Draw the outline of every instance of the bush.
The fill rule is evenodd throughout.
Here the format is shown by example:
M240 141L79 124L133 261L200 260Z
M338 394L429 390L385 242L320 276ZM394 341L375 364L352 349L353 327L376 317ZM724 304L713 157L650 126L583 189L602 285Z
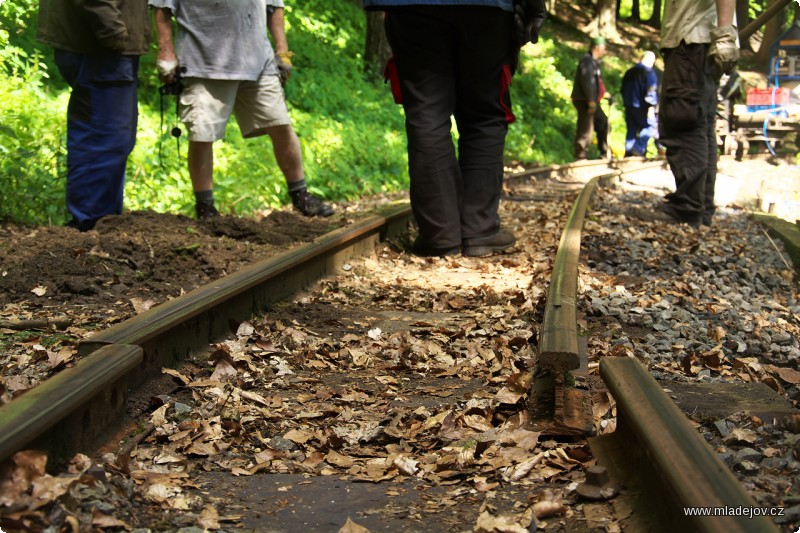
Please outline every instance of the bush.
M287 33L294 56L294 71L285 92L296 131L301 139L307 181L311 190L337 202L367 194L402 190L408 187L406 144L402 108L394 104L387 86L369 81L363 73L363 49L367 17L351 0L294 0L286 9ZM36 1L30 0L0 3L0 23L14 30L0 33L0 160L1 217L29 223L60 224L67 220L64 199L66 106L69 91L52 64L52 51L35 41ZM519 71L512 84L513 110L518 120L510 127L505 151L506 159L543 164L571 161L576 116L569 98L575 66L584 51L559 39L542 39L536 46L528 45L523 51ZM186 164L187 143L184 136L177 142L168 133L177 124L174 96L161 97L155 69L156 45L142 59L140 69L140 111L137 144L129 160L125 197L126 208L192 214L194 202ZM264 207L276 207L289 202L285 184L267 137L244 140L234 120L230 122L225 139L215 144L215 197L221 212L247 214ZM619 81L621 62L609 57L605 70L606 80L613 93ZM612 146L623 146L624 124L618 111L612 114ZM580 33L561 26L559 32L575 32L575 42L583 41Z
M64 180L60 178L59 169L66 165L66 152L63 140L64 133L63 118L66 107L66 99L48 92L44 83L47 73L38 51L28 52L9 43L9 32L0 29L0 155L0 189L2 196L0 203L0 220L12 219L24 223L61 223L65 220L64 193Z

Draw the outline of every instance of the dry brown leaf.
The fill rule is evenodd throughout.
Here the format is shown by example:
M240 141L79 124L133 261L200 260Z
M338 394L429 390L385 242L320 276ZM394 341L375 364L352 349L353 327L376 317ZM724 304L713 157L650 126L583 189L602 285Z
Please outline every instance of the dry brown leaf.
M393 465L397 467L399 471L405 475L410 476L414 476L417 472L419 470L417 466L419 462L409 457L401 456L397 457L393 460Z
M130 301L133 307L136 314L140 314L144 312L157 305L156 301L151 299L145 300L141 298L131 298Z
M800 372L791 368L779 367L769 365L768 370L773 373L777 375L780 379L787 383L794 385L800 383Z
M273 406L273 402L272 399L267 399L255 392L242 390L240 393L240 396L245 399L255 402L264 406L269 407Z
M370 530L354 522L348 516L346 523L338 531L338 533L369 533Z
M499 390L495 396L495 400L499 403L504 404L508 404L512 405L516 403L527 394L527 391L514 391L508 387L503 387Z
M481 415L467 415L462 418L466 426L479 431L490 431L494 429L491 423L487 420L485 416Z
M331 449L325 457L325 459L329 464L343 468L348 468L352 466L356 462L350 457L344 456Z
M162 373L170 375L174 377L178 380L185 385L188 385L192 380L188 377L176 370L168 368L162 368Z
M489 482L487 477L483 476L475 476L472 480L477 491L483 493L487 492L499 486L501 484L498 482Z
M47 461L47 456L46 452L34 450L25 450L16 453L5 463L0 471L0 505L9 506L13 505L15 501L22 499L22 496L28 492L32 485L33 481L44 475Z
M299 444L303 444L312 439L316 436L314 432L303 430L296 430L292 429L285 434L284 433L283 438Z
M752 444L755 443L758 437L754 431L744 428L734 428L724 439L725 442L732 442Z
M510 466L504 469L502 474L504 479L508 481L517 481L527 476L531 471L544 457L544 453L539 453L516 465Z
M476 533L528 533L533 519L533 510L529 508L519 515L506 514L495 516L488 511L483 511L479 516L473 531Z
M121 527L128 531L132 530L131 526L115 517L104 514L97 510L94 510L92 514L92 526L99 528L117 528Z
M202 510L198 522L198 526L204 529L218 529L220 528L218 512L214 506L210 504L206 504Z
M152 413L150 421L156 428L161 427L167 424L167 419L166 412L171 405L168 403L163 405L157 409Z

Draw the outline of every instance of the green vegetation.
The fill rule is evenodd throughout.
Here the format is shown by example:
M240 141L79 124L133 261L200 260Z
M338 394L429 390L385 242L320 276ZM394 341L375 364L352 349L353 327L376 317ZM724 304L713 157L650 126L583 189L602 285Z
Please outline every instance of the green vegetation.
M349 200L363 194L402 190L407 186L403 109L393 103L389 89L383 83L368 81L361 66L366 26L365 14L350 0L292 0L286 11L288 39L295 54L293 75L287 86L287 98L295 127L302 141L307 177L312 190L332 200ZM0 199L0 219L35 224L61 224L67 219L63 201L66 164L65 123L68 90L52 62L52 51L35 40L37 1L17 0L0 3ZM551 19L538 45L526 45L512 87L513 110L518 119L509 129L506 160L540 164L570 162L576 115L569 98L574 70L586 47L586 36ZM176 122L174 96L160 97L154 68L156 46L142 61L140 71L140 115L137 145L129 160L125 208L191 214L193 201L186 168L186 137L177 141L168 134ZM277 207L289 199L268 138L244 140L232 120L225 139L215 145L215 194L219 208L226 213L247 214L265 206ZM631 62L608 53L604 69L607 86L612 93L618 92L620 76ZM611 145L619 151L624 144L624 123L619 103L611 112ZM652 2L642 2L642 16L650 15ZM622 5L622 16L630 10L628 1Z

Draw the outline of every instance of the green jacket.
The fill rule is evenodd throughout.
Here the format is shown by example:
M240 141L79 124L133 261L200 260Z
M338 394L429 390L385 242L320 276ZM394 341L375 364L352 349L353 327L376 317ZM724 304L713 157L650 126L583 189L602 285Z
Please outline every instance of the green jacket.
M80 53L118 53L126 55L144 55L148 50L151 37L150 32L150 19L147 0L39 0L39 24L37 36L38 40L55 48Z

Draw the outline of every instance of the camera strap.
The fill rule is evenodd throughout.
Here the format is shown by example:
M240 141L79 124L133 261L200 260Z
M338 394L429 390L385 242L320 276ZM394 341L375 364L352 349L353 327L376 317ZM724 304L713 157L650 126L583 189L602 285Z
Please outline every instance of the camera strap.
M159 166L163 169L162 143L164 135L165 97L170 94L175 94L175 116L177 120L179 117L180 81L176 83L178 88L177 92L172 86L163 86L159 88L160 110L160 123L158 149L159 159ZM176 139L176 149L179 158L180 156L180 138L182 134L180 127L176 125L170 129L170 135Z

